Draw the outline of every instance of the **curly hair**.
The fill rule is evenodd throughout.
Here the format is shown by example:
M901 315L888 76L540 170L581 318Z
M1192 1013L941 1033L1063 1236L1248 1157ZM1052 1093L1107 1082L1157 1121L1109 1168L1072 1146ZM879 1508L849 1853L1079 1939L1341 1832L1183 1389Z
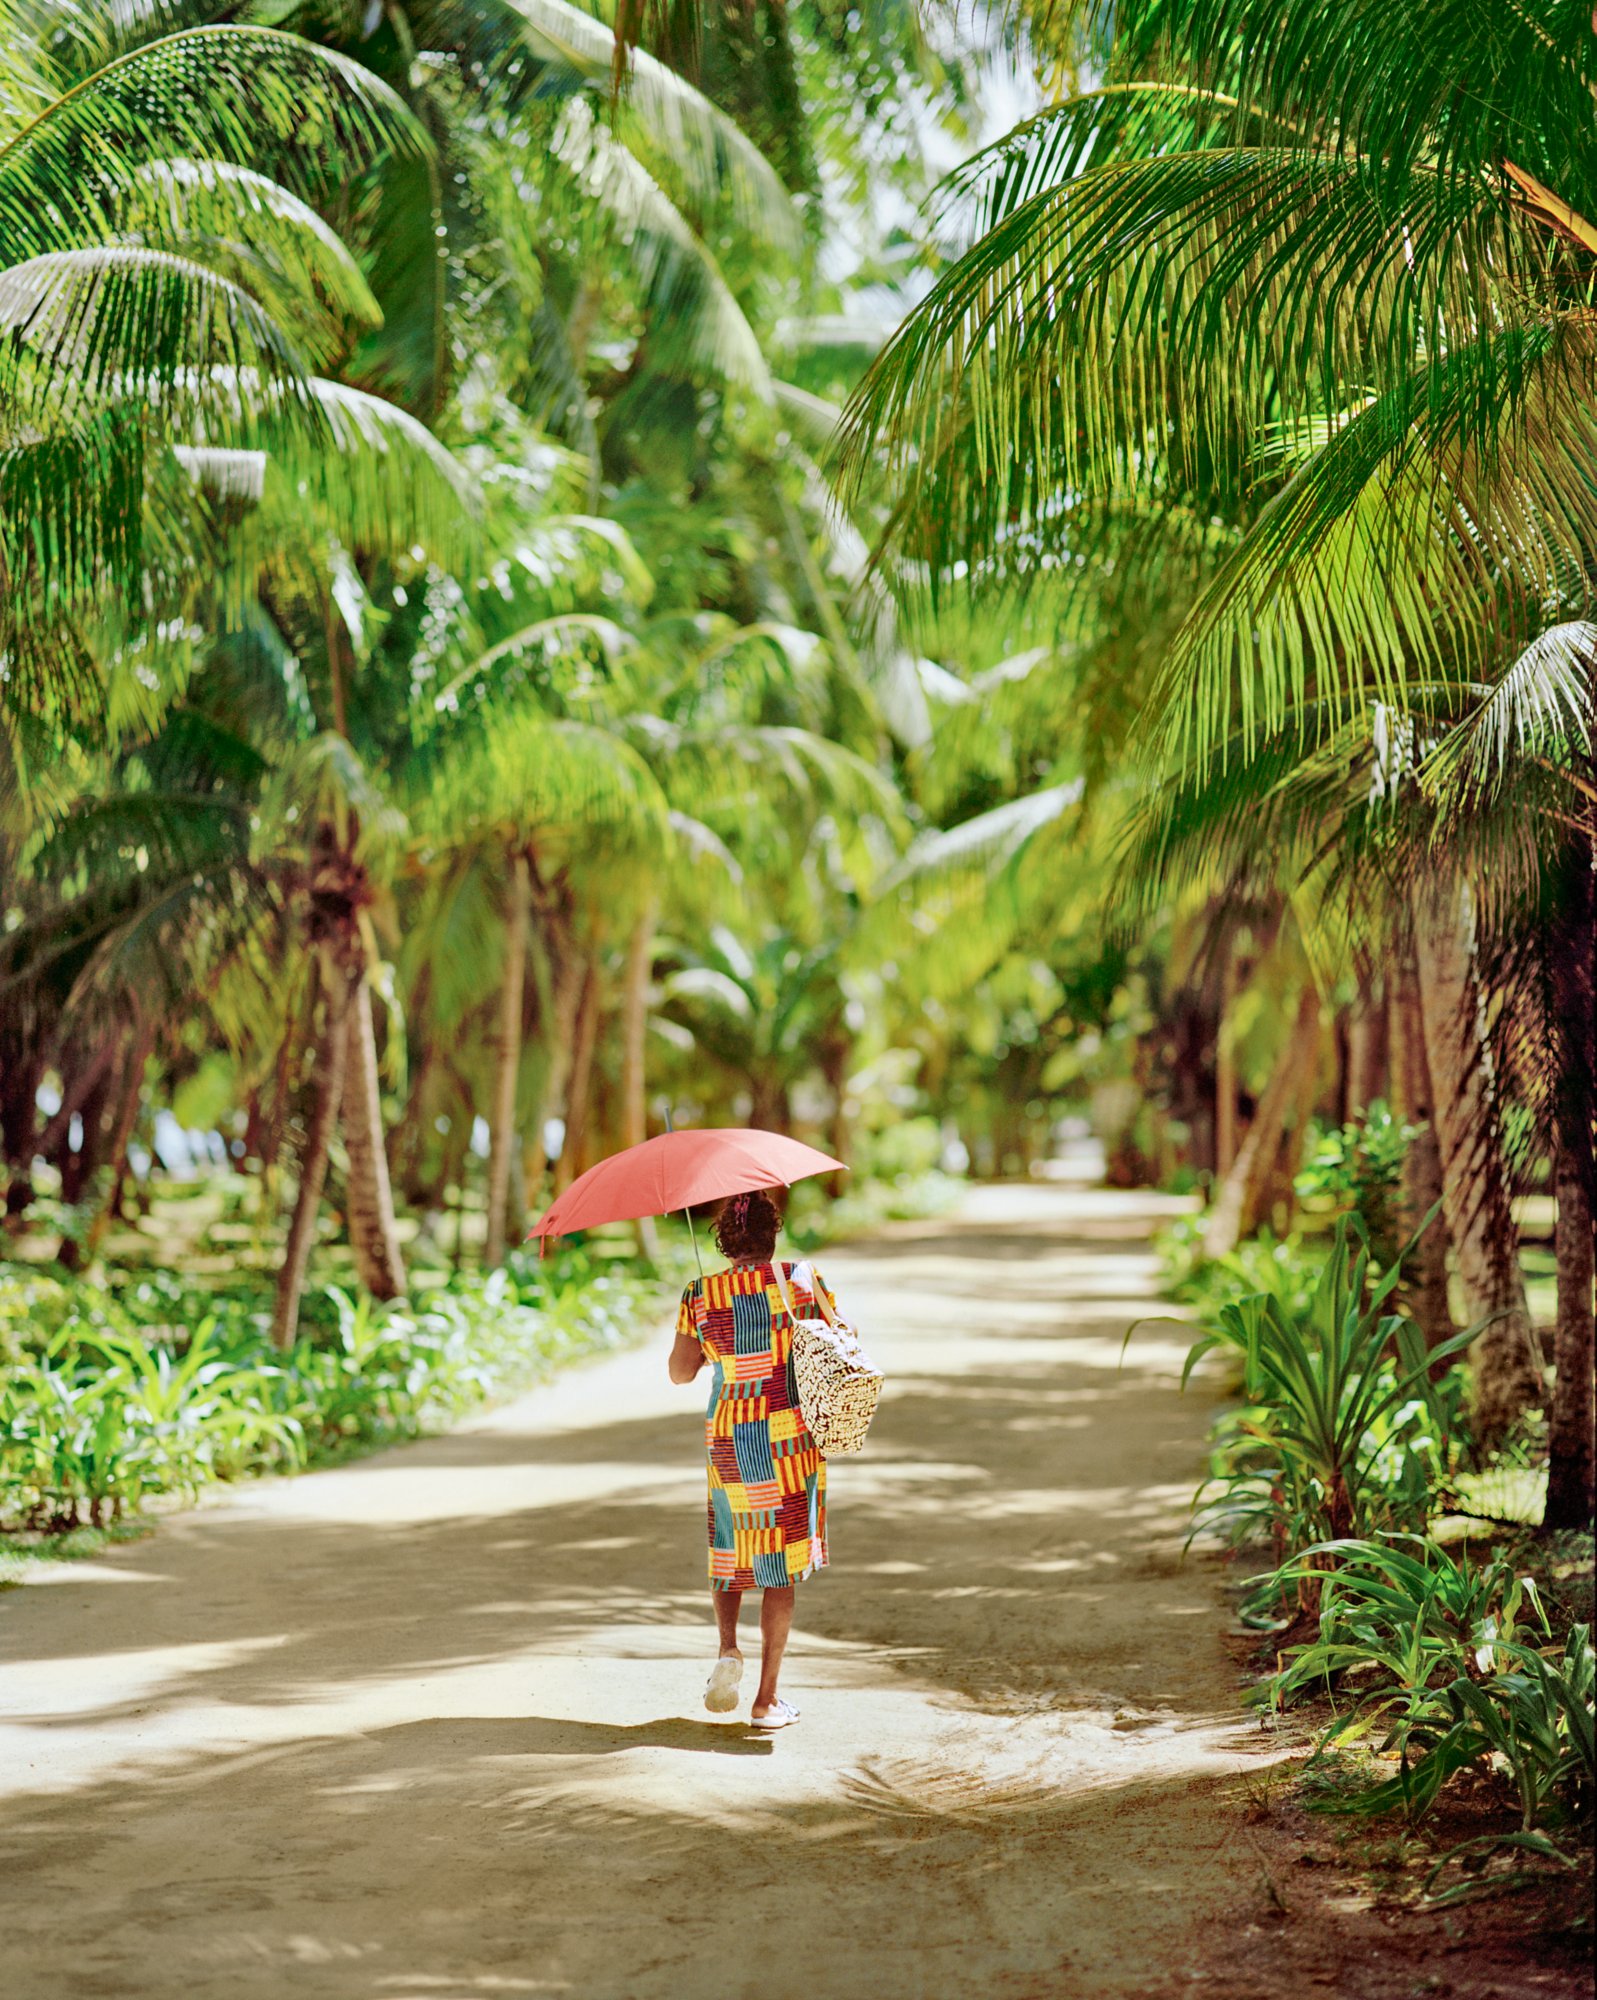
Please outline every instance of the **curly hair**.
M781 1210L773 1191L758 1189L731 1196L714 1220L713 1233L718 1249L729 1259L750 1258L765 1260L773 1255L781 1222Z

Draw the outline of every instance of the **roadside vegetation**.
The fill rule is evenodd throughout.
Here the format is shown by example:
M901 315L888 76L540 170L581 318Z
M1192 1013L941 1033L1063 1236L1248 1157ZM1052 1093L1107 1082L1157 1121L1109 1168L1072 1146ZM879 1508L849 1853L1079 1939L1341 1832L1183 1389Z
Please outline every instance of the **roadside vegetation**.
M1382 1854L1385 1886L1424 1907L1443 1907L1501 1889L1562 1890L1574 1907L1589 1890L1597 1799L1597 1674L1593 1653L1593 1539L1589 1528L1546 1530L1545 1419L1530 1412L1508 1437L1483 1445L1470 1420L1469 1327L1430 1349L1404 1301L1405 1248L1389 1239L1379 1251L1371 1218L1396 1161L1384 1107L1364 1127L1324 1134L1296 1184L1308 1210L1284 1239L1254 1238L1212 1263L1193 1253L1197 1232L1183 1225L1166 1234L1167 1283L1202 1329L1188 1356L1187 1373L1217 1355L1234 1396L1215 1425L1208 1478L1194 1499L1193 1533L1227 1545L1239 1566L1238 1615L1255 1637L1249 1699L1266 1717L1290 1718L1314 1737L1296 1792L1310 1810L1391 1834L1350 1851ZM1326 1161L1374 1158L1381 1171L1340 1182L1346 1206L1328 1215Z

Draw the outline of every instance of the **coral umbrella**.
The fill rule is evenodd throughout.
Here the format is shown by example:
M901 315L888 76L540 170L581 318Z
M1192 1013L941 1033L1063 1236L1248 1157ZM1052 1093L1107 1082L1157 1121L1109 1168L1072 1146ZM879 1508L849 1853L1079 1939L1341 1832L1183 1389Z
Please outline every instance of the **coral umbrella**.
M611 1222L664 1214L744 1192L786 1185L816 1174L847 1169L844 1163L786 1135L759 1129L712 1128L670 1131L607 1158L580 1176L558 1197L530 1232L542 1240Z

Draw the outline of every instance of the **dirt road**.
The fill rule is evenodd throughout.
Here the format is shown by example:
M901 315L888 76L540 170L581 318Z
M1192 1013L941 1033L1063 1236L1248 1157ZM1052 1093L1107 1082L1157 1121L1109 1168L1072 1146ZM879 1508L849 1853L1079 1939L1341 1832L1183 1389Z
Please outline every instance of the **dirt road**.
M1258 1895L1235 1779L1271 1754L1239 1709L1215 1571L1179 1559L1185 1504L1200 1465L1206 1398L1176 1393L1181 1342L1154 1329L1120 1363L1120 1338L1154 1291L1146 1240L1158 1198L1042 1188L976 1190L957 1220L906 1228L821 1261L892 1377L867 1457L833 1468L833 1570L803 1586L786 1683L804 1721L772 1740L705 1716L699 1701L711 1636L703 1578L701 1389L667 1384L663 1343L594 1365L446 1437L295 1481L271 1482L164 1524L153 1538L0 1600L0 1926L8 2000L446 2000L549 1993L599 2000L951 2000L951 1996L1157 1996L1194 1991L1197 1932L1218 1917L1246 1925Z

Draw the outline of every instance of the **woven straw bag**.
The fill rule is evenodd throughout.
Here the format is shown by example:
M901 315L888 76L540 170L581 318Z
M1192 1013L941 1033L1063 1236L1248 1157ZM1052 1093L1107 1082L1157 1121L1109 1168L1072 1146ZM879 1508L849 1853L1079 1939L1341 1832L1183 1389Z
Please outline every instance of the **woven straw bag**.
M800 1317L779 1264L774 1269L778 1290L793 1326L792 1355L801 1413L823 1457L829 1458L861 1451L881 1395L884 1377L863 1352L856 1331L847 1321L831 1316L817 1285L810 1283L821 1318Z

